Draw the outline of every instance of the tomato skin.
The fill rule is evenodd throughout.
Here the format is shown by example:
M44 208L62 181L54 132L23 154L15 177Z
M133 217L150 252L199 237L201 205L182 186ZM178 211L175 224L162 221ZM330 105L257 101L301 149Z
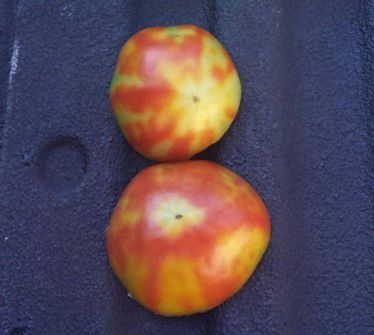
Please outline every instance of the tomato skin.
M110 97L113 111L123 133L132 147L147 158L160 161L173 161L186 160L219 140L227 130L236 116L240 104L241 88L237 71L229 55L216 38L206 31L194 25L181 25L172 27L154 27L145 29L132 36L124 45L120 53L111 86Z
M270 220L265 205L254 189L243 179L224 167L211 162L194 160L185 162L160 164L149 167L134 177L121 196L111 217L107 233L107 250L111 266L119 279L135 299L143 305L158 314L169 316L187 315L211 309L225 301L241 288L251 275L265 252L270 238Z

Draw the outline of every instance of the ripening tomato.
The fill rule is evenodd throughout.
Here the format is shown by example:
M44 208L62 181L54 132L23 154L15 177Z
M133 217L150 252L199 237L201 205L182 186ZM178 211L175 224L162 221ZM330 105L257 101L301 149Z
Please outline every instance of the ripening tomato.
M145 29L132 36L125 44L121 50L111 85L110 97L115 116L125 136L133 148L150 159L161 161L169 161L186 160L219 140L229 127L236 115L240 103L241 89L239 78L234 65L228 53L215 37L206 31L194 25L182 25L171 27L154 27Z
M222 303L240 289L251 275L259 262L267 247L270 236L270 220L265 206L258 194L245 180L223 166L207 161L187 161L179 163L166 163L153 166L142 171L133 179L123 193L112 215L107 233L107 250L111 265L117 276L132 296L142 304L156 313L167 316L187 315L208 310Z

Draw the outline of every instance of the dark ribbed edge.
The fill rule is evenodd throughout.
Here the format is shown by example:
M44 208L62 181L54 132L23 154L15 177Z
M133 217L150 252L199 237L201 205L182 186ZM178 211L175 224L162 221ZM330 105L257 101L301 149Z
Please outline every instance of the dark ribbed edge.
M0 151L1 153L3 132L5 122L5 118L8 92L9 78L11 67L11 61L13 49L13 44L15 28L15 20L18 1L12 0L4 0L0 2L0 11L1 15L0 26Z
M361 71L363 85L362 90L362 102L361 100L362 107L365 112L365 123L369 157L367 157L367 165L371 170L367 172L371 175L371 180L374 180L374 165L372 164L374 152L374 122L373 118L374 100L374 90L373 86L374 80L374 52L373 54L374 46L374 3L369 0L362 0L359 5L357 18L357 22L360 31L361 37L358 43L360 53L362 72ZM368 186L373 197L374 195L374 181ZM372 213L374 213L374 205L372 202Z

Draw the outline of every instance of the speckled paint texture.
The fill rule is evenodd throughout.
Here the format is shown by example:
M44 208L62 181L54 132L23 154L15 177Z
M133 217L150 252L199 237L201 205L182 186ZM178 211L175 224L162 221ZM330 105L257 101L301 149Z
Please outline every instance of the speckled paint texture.
M225 335L374 334L374 301L373 115L374 102L373 87L373 29L374 7L372 1L264 1L260 0L172 1L61 1L33 0L23 1L1 0L0 5L0 236L0 334L45 335L55 334L144 335L178 334L183 335ZM199 156L225 165L249 181L261 195L267 205L272 221L272 237L269 249L248 284L230 300L210 312L184 318L165 318L154 315L129 298L109 266L105 249L105 232L111 212L123 189L137 172L151 163L132 150L121 133L112 114L109 99L109 87L120 48L131 35L147 26L180 24L193 22L213 33L225 46L237 67L242 83L242 103L236 119L222 140Z

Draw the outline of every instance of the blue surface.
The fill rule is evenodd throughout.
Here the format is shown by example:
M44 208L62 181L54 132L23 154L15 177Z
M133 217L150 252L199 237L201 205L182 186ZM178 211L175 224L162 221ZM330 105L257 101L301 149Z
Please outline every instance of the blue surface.
M184 334L198 335L285 334L374 334L374 203L373 178L374 41L373 34L374 6L372 1L273 1L269 0L164 1L80 1L2 0L0 4L0 253L0 334L24 335L95 334L105 335ZM243 86L243 98L238 118L224 138L200 156L226 165L251 182L265 200L271 215L273 231L270 247L254 276L240 292L222 306L204 314L181 318L164 318L153 315L128 297L108 266L105 250L105 230L111 212L122 190L137 171L151 163L134 152L125 141L112 116L108 100L109 85L120 47L130 35L147 26L195 23L213 32L230 52L238 68Z

